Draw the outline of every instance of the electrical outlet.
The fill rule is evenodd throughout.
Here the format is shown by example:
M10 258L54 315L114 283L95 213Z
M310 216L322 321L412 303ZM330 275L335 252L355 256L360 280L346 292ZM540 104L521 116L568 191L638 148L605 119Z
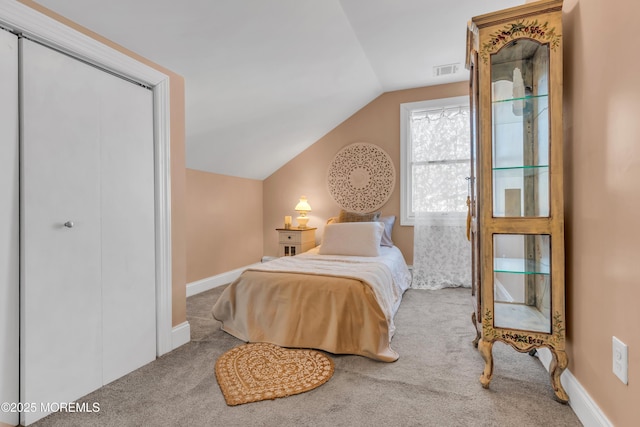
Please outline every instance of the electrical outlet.
M613 335L612 341L613 359L613 372L624 384L628 384L628 346Z

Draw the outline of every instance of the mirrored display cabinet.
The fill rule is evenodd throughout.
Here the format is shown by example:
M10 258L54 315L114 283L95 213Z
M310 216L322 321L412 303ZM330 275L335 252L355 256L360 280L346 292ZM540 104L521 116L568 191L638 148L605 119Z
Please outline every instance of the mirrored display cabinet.
M495 341L504 342L520 352L530 352L544 346L551 351L550 376L556 399L566 403L568 398L560 382L560 376L568 362L565 351L563 184L562 131L562 0L541 0L520 6L472 18L467 29L467 67L470 71L470 97L472 108L472 129L469 236L472 244L472 292L474 304L473 322L477 333L476 344L486 364L480 380L485 389L489 387L493 372L492 348Z

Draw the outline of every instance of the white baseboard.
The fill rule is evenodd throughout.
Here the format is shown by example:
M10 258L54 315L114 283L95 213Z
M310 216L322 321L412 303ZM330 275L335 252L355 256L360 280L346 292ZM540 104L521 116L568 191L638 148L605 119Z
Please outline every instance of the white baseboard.
M567 368L561 376L561 382L565 390L569 397L569 404L581 422L586 427L614 427L605 415L587 392ZM549 366L552 359L552 354L548 348L539 348L537 351L537 356L547 371L549 370Z
M187 284L186 289L186 296L188 297L229 283L236 279L245 270L250 267L261 264L258 263L240 268ZM190 340L190 324L186 321L172 329L172 349L175 349L189 342Z
M172 328L172 332L171 336L172 342L172 351L179 347L189 342L190 342L190 324L186 321Z
M193 282L187 284L186 289L186 296L189 297L208 290L230 283L240 276L243 271L253 266L260 265L260 263L253 264L223 273Z

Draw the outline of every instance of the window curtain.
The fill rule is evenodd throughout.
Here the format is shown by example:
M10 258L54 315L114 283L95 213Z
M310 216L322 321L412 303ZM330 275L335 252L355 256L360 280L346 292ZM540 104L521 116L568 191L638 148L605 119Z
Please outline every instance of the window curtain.
M467 182L466 178L469 173L470 144L469 111L468 107L459 107L419 113L411 118L413 185L414 233L413 288L424 289L441 289L447 287L471 287L471 246L466 236Z

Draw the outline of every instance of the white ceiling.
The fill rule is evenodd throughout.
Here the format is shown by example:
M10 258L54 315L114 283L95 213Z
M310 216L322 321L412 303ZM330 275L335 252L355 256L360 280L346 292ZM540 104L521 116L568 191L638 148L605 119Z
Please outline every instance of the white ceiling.
M187 167L222 174L257 179L264 179L383 92L466 80L464 65L466 23L473 16L521 4L524 0L98 0L36 0L42 5L183 76L186 83L186 149ZM434 77L433 66L460 63L460 70L455 75Z

